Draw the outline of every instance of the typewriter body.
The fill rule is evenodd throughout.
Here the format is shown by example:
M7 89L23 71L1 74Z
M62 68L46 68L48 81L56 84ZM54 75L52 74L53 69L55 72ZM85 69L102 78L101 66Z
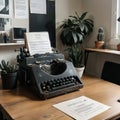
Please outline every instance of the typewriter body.
M40 97L40 99L45 99L53 97L70 92L77 90L78 90L83 87L83 84L79 78L78 74L77 74L76 70L73 65L72 62L65 60L64 55L60 53L53 53L37 54L33 56L29 56L29 53L27 52L23 52L25 51L21 49L20 55L17 56L17 60L19 64L19 80L20 84L27 86L27 88L31 89L33 93Z

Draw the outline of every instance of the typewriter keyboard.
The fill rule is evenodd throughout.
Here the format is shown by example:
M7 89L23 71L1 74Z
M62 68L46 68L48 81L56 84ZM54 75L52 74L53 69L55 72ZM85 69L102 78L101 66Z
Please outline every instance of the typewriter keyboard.
M66 77L52 80L46 81L41 82L41 87L42 91L45 91L43 92L48 91L56 91L57 90L66 88L74 86L81 84L79 78L76 76L68 76L70 77Z

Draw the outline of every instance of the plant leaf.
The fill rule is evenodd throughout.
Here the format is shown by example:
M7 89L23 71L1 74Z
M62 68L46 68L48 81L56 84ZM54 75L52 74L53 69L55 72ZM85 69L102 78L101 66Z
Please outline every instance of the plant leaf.
M74 38L74 43L77 43L78 41L77 36L75 32L72 32L73 40Z
M79 34L77 34L79 41L79 42L83 41L83 34L82 36L79 32Z
M80 19L82 20L86 17L87 13L88 12L84 12L81 16Z

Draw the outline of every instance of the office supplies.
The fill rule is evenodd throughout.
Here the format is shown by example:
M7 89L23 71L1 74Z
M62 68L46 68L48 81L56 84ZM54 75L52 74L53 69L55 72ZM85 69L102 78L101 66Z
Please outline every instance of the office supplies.
M49 98L63 94L77 90L78 90L83 87L83 83L80 80L76 71L76 70L73 65L72 62L66 61L63 54L61 53L50 53L40 54L36 54L33 56L29 56L28 51L25 50L21 48L20 51L20 55L17 56L17 60L19 64L20 70L19 79L21 84L25 85L32 90L34 94L38 95L41 99L45 99Z

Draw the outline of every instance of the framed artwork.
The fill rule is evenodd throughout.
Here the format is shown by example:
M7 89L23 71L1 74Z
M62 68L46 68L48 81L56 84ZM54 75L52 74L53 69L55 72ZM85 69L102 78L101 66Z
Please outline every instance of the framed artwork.
M9 31L12 25L11 21L13 21L9 18L0 18L0 31Z
M0 0L0 18L3 17L10 17L11 13L11 10L10 12L11 9L10 10L11 5L11 0Z
M9 31L12 25L11 20L11 8L10 10L11 4L11 0L0 0L0 31Z

